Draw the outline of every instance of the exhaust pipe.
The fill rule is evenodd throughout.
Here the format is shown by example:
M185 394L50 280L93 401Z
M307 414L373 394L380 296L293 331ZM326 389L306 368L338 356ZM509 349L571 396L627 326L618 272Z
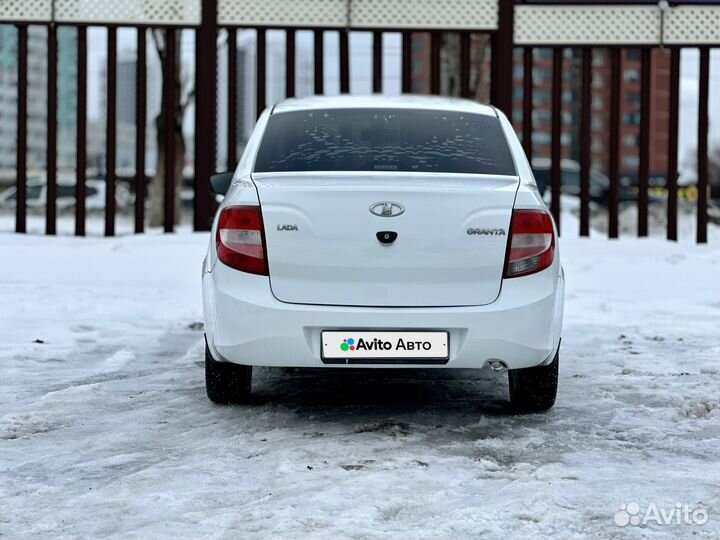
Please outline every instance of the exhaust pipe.
M507 367L506 363L500 360L493 360L488 362L489 365L492 370L497 371L502 371L507 369Z

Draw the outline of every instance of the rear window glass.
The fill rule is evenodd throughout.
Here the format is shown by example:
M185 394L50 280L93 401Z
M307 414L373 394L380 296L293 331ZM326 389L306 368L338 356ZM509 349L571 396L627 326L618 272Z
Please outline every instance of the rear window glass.
M255 163L255 172L340 171L384 171L461 173L516 175L514 164L498 117L461 112L407 109L328 109L279 113L270 117Z

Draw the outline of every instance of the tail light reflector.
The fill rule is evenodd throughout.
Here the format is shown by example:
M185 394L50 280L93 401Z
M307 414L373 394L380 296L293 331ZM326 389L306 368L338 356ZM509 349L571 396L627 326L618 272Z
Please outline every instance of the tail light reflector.
M510 278L524 276L538 272L547 268L552 264L554 258L555 244L553 223L552 218L547 212L539 210L514 210L512 218L509 253L504 278Z
M218 257L221 262L233 268L244 272L262 275L268 275L268 269L262 217L260 206L233 206L223 209L220 215L217 230L216 242Z

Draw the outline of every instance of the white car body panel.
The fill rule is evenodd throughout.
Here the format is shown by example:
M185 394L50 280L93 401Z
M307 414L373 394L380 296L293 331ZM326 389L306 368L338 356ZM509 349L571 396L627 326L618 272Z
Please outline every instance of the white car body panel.
M508 231L513 203L518 185L518 177L400 173L260 173L252 176L257 188L265 225L271 289L279 300L291 303L358 306L449 306L490 304L500 292L507 241L507 234L468 235L466 230ZM406 211L397 217L380 217L368 211L372 205L384 201L398 202ZM380 244L375 233L388 230L398 233L397 239L390 245ZM282 229L286 224L297 227L298 231Z
M517 177L442 174L384 173L381 181L367 173L252 173L254 159L271 111L264 111L247 145L221 208L236 205L260 205L264 220L270 276L240 273L217 260L215 241L217 214L203 270L203 297L207 343L214 359L248 365L303 367L323 367L320 335L323 330L425 331L440 330L449 332L449 358L446 365L406 364L402 367L480 368L497 359L513 370L549 363L559 347L563 314L564 280L556 237L554 262L545 270L523 277L502 279L508 236L470 236L465 231L470 227L503 229L509 234L512 209L545 209L519 141L505 116L493 108L468 101L442 98L344 97L289 100L276 106L272 114L311 108L353 107L449 109L498 116L515 161ZM408 215L390 218L375 217L367 210L371 204L386 200L400 202ZM391 246L383 246L373 237L376 231L386 229L398 231L398 240ZM289 223L297 224L298 231L277 231L277 227ZM397 364L356 364L352 367L397 367ZM292 182L296 174L303 175L302 181ZM473 200L482 193L483 203ZM327 212L337 206L343 211Z

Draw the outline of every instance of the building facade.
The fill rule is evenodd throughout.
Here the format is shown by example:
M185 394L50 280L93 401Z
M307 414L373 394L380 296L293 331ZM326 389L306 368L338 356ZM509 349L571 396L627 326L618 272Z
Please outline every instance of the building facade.
M27 164L29 173L44 171L46 162L47 136L47 29L30 25L28 29L27 144ZM73 168L75 163L75 135L77 112L76 104L77 90L77 35L75 29L60 27L57 31L58 52L57 73L57 116L58 130L57 161L59 170ZM17 79L18 71L18 33L15 27L3 24L0 28L0 170L14 170L16 162L18 91Z
M641 58L639 49L624 49L622 53L622 66L619 144L620 173L626 182L635 183L638 177L641 97L640 86ZM655 49L651 52L650 175L655 182L664 183L667 163L670 51ZM591 117L591 166L604 174L608 172L610 144L609 114L611 97L610 80L610 58L607 49L595 49L592 60ZM534 48L533 68L532 158L551 158L551 137L553 80L552 82L553 50L548 48ZM581 50L566 48L563 53L561 103L561 154L563 158L579 161L580 147L581 61ZM473 35L471 39L471 59L470 82L472 96L482 102L490 102L490 49L488 36ZM430 35L426 33L415 33L412 41L411 82L413 93L430 93ZM441 94L459 95L459 87L453 80L459 78L459 65L452 60L459 57L459 42L445 37L441 50ZM513 113L512 123L521 138L523 127L523 50L517 49L514 56Z
M612 142L610 138L611 73L609 52L603 49L593 50L591 94L591 166L604 173L608 172L610 144L619 144L619 166L621 176L633 183L637 181L639 164L641 105L641 62L639 49L624 49L622 53L620 119L620 137ZM652 50L650 109L650 176L658 182L664 181L667 163L670 55L668 51ZM562 68L561 119L561 157L578 161L580 152L581 52L577 49L564 49ZM532 157L549 158L551 154L552 92L552 49L538 48L534 50L533 77ZM523 74L522 51L517 51L514 63L513 123L520 136L523 128Z

